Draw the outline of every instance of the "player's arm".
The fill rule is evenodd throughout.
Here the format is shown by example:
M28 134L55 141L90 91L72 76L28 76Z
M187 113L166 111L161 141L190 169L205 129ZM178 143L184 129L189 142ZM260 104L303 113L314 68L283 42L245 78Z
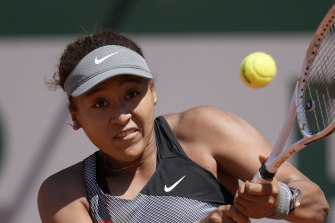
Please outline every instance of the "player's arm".
M274 181L269 184L255 184L247 183L240 186L235 199L235 207L241 212L253 218L258 218L271 216L278 206L279 200L278 194L279 190L277 180L291 186L298 188L302 191L303 195L301 206L290 213L285 219L294 222L324 222L329 209L328 204L323 193L317 185L311 181L290 164L286 162L279 170ZM228 123L230 133L230 138L226 139L228 143L224 145L223 149L216 147L214 151L221 159L218 159L220 167L226 172L245 181L250 180L257 171L265 157L271 152L271 147L267 141L248 123L232 114L225 119L226 124L222 123L223 132Z
M60 172L55 174L44 181L40 188L38 195L38 207L41 219L43 223L93 223L88 213L88 206L87 201L85 197L85 190L83 184L82 173L81 169L82 164L77 164L73 166Z
M250 181L260 166L259 156L268 156L271 151L271 147L267 141L261 136L255 128L239 117L228 112L209 107L201 107L193 109L182 114L181 119L184 123L190 126L189 131L192 136L183 136L184 138L189 137L198 142L187 148L195 148L200 151L192 151L187 149L193 159L197 162L198 156L192 154L202 153L201 157L210 156L215 160L215 164L206 168L213 172L220 179L224 179L220 176L229 176L233 179L240 179L244 181ZM320 188L306 177L289 163L285 163L279 170L276 176L277 180L294 187L301 189L303 197L301 206L292 212L286 219L295 222L323 222L329 209L328 204ZM239 211L250 217L255 218L267 217L271 215L277 207L279 199L278 194L279 189L277 181L275 180L269 184L254 184L248 183L240 185L235 201L237 204L235 206ZM223 180L222 184L228 188L232 188L229 182ZM198 148L199 143L203 145Z
M276 175L276 179L268 184L253 184L248 182L239 186L235 200L235 208L248 216L255 218L266 217L271 216L278 206L279 200L279 189L277 181L284 183L292 187L298 188L302 191L303 195L301 206L293 210L285 219L291 222L314 222L324 222L327 216L329 208L327 201L320 187L311 181L293 166L287 162L281 166ZM228 165L223 165L222 167L228 173L230 166L237 164L239 168L234 168L230 173L237 177L242 176L240 179L244 181L250 180L271 151L271 147L265 139L256 130L243 120L235 116L230 124L233 134L237 134L236 137L230 137L231 141L231 145L238 145L233 148L238 150L238 155L232 157L230 153L222 154L224 159L228 156L226 160ZM223 151L229 151L228 147ZM218 147L216 151L221 151ZM228 160L233 161L230 164ZM251 172L247 170L252 170Z

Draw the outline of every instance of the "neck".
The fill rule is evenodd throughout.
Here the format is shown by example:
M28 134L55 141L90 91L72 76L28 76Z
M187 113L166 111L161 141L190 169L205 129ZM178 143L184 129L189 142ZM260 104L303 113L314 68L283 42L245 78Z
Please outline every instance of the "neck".
M137 169L146 163L151 159L155 153L156 155L156 146L150 146L152 145L154 140L152 139L155 137L151 137L148 143L144 149L144 151L148 150L152 149L151 150L147 155L142 157L142 159L138 160L138 161L123 167L117 168L112 166L115 166L115 162L109 156L102 152L102 161L105 172L105 174L110 175L117 175L121 173L122 172L130 170L135 170Z

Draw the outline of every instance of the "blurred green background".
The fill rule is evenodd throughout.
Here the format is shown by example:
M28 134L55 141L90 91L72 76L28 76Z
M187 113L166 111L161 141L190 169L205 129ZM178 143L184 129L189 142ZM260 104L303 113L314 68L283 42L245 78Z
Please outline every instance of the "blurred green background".
M100 0L96 1L90 0L33 0L29 1L17 0L0 2L0 39L16 37L23 38L33 36L46 37L69 36L92 32L96 29L102 29L111 28L123 33L131 33L145 35L193 34L197 35L223 33L239 33L244 36L250 33L313 33L322 18L334 2L333 0L255 0L251 1L245 0L209 0L205 1L197 0ZM297 154L298 168L321 187L329 200L335 197L335 183L327 177L326 159L327 155L325 148L329 146L326 141L313 145L308 149L302 151ZM6 120L2 118L0 113L0 175L7 153Z
M320 19L334 2L330 0L271 0L256 0L252 1L244 0L210 0L206 1L198 0L101 0L97 1L87 0L35 0L29 1L13 0L11 1L2 1L0 9L0 35L48 35L81 33L85 30L91 32L95 27L102 28L114 28L119 31L130 33L169 33L236 32L252 32L265 31L292 32L309 31L315 29Z

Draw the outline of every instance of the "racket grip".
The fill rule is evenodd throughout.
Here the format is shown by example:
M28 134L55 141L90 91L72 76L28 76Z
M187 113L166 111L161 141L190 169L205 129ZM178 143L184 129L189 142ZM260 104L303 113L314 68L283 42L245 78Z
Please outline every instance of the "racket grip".
M263 183L267 182L272 181L275 175L275 173L273 173L269 172L266 168L265 162L264 162L259 170L254 176L251 182L254 183Z

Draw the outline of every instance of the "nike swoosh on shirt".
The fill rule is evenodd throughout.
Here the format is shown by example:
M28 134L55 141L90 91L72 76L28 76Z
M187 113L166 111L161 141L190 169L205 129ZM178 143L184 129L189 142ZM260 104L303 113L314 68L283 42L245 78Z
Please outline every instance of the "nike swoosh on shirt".
M100 59L98 59L96 55L95 60L95 64L99 64L103 62L105 60L114 55L118 53L119 52L115 52L113 53L108 55Z
M172 185L173 186L167 187L165 184L164 190L165 192L169 192L173 190L186 176L187 175L184 176Z

